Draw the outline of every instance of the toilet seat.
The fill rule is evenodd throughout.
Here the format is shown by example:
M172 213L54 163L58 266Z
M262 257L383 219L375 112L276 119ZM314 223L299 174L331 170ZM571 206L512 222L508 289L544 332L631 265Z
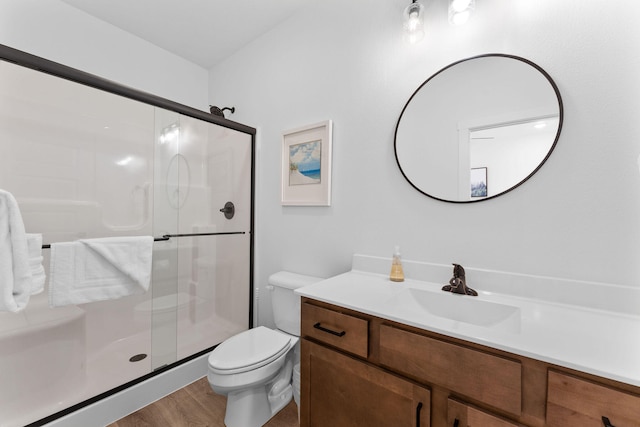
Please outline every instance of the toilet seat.
M290 347L291 337L285 334L265 327L259 326L236 335L225 341L213 350L209 356L208 361L209 369L216 374L229 375L254 370L270 363L288 351Z

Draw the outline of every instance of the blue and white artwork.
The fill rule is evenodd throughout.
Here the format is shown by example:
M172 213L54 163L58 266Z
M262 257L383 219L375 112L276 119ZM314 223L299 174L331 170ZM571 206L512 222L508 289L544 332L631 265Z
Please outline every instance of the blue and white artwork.
M487 168L484 167L480 168L471 168L470 181L471 197L487 197Z
M321 184L321 153L322 143L319 139L315 141L306 142L289 146L289 186L298 185Z

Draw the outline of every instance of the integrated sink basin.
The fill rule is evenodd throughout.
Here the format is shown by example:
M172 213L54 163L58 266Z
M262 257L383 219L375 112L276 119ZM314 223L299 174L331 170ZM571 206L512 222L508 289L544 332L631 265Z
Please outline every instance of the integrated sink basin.
M385 305L386 311L421 317L432 316L478 326L518 332L520 328L520 309L514 306L483 300L473 296L455 294L448 292L437 292L413 288L407 288L388 300Z

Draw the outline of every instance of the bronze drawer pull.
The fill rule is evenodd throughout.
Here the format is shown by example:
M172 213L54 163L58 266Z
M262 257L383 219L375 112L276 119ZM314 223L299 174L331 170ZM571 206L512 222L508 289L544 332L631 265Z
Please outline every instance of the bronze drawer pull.
M320 322L319 322L315 324L314 325L313 327L320 330L331 334L336 336L341 337L345 335L346 333L345 331L337 332L330 329L328 329L324 327L322 327Z
M610 421L608 418L609 417L602 416L602 420L604 427L615 427Z
M421 422L420 419L421 411L423 406L423 402L419 402L416 408L416 427L420 427Z

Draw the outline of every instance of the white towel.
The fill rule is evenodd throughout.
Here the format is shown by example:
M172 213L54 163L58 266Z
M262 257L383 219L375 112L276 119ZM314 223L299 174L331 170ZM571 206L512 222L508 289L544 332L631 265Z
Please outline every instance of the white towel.
M16 312L23 309L28 303L31 293L31 284L32 278L28 260L28 249L24 224L16 201L12 194L0 189L0 311Z
M45 271L43 266L42 245L42 235L40 234L27 233L26 235L28 250L28 261L32 276L31 289L31 295L39 294L44 290L45 278L46 280Z
M133 237L116 237L97 239L86 239L73 242L51 244L51 254L49 288L49 303L52 307L121 298L125 296L144 293L148 290L151 276L153 236L137 236Z

